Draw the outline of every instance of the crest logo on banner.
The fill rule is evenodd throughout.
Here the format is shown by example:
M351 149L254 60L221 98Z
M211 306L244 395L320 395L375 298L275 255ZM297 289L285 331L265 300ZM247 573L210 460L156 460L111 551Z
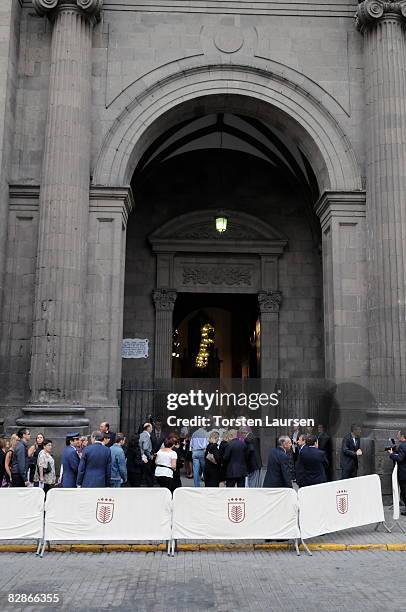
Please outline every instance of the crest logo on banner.
M96 510L96 520L100 523L105 524L110 523L113 517L114 513L114 504L115 500L111 498L101 498L97 501Z
M346 514L347 513L349 508L348 491L346 490L338 490L336 494L336 505L338 513L342 514Z
M245 517L245 500L242 498L232 498L228 500L228 518L231 522L236 523L240 523L244 521Z

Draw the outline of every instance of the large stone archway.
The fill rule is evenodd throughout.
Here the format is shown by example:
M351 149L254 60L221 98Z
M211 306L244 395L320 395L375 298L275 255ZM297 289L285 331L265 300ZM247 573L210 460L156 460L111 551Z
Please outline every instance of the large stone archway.
M318 180L320 192L327 190L362 190L360 167L350 142L338 119L345 121L346 114L343 108L323 89L302 74L270 61L263 61L259 58L247 58L247 65L204 64L200 62L188 60L178 62L175 68L170 66L162 73L162 69L150 74L148 83L144 80L133 82L112 104L109 110L114 117L113 124L103 142L93 172L93 184L98 185L128 185L143 152L164 128L193 112L193 105L185 103L193 101L203 109L206 97L221 96L223 100L220 106L231 110L249 112L260 119L276 113L276 119L286 126L302 144Z

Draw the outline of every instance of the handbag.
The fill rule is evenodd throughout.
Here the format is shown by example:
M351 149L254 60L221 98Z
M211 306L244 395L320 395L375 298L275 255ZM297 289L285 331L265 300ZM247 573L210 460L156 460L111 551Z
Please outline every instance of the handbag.
M209 452L208 452L206 456L206 460L210 461L212 463L217 465L217 462L213 454Z
M52 468L49 462L47 462L47 464L45 468L43 468L43 472L44 474L48 474L51 473L52 469Z

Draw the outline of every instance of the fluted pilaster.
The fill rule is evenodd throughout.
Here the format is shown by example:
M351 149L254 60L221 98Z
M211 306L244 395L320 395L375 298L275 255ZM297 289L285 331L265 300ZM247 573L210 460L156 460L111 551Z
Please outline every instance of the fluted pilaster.
M33 402L62 402L79 401L84 348L84 305L86 284L87 234L89 206L90 154L91 50L93 24L101 8L101 0L58 1L54 0L33 0L34 7L41 14L48 14L53 23L47 119L40 196L40 212L32 356L30 382Z
M172 372L172 347L173 325L173 312L177 295L176 290L162 288L154 290L153 297L156 312L155 335L155 378L159 380L166 380L171 378Z
M366 210L367 232L367 255L369 268L368 291L368 325L371 381L383 399L386 395L388 402L394 392L402 395L406 380L406 312L405 307L406 285L406 43L405 35L406 2L384 2L380 0L366 0L359 5L356 18L358 28L364 36L367 145L367 201Z
M258 300L260 324L260 373L262 379L277 379L279 376L279 312L282 301L282 293L277 290L263 290L258 293Z

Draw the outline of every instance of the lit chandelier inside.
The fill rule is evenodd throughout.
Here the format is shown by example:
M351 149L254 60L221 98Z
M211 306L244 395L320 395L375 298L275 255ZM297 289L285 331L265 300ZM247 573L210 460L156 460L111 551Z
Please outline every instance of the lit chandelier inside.
M214 343L214 328L211 324L207 323L202 326L201 331L201 337L199 351L196 357L196 367L203 369L208 366L209 352L209 346Z

